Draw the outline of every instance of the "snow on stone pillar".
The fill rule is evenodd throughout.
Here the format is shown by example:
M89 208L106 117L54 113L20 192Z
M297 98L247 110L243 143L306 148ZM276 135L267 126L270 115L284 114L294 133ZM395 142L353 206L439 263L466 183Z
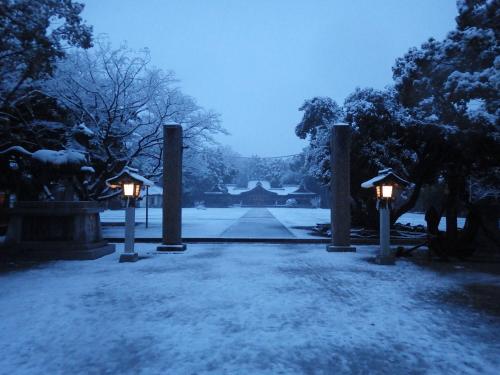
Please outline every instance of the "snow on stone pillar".
M181 217L182 209L182 163L183 131L181 125L176 124L172 125L164 125L163 128L163 222L163 233L162 240L163 244L156 249L160 252L183 251L186 249L186 245L182 243L181 229L182 221Z
M331 186L331 224L332 240L331 244L327 245L327 251L332 252L344 252L355 251L355 248L350 246L350 226L351 222L350 201L350 135L351 129L348 124L335 124L332 129L330 143Z

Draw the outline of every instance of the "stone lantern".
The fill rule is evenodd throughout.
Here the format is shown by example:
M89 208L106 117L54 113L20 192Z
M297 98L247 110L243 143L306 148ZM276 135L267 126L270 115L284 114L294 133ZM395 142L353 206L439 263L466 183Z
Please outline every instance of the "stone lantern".
M123 196L127 201L126 208L124 253L120 255L120 262L134 262L138 260L138 255L134 250L135 211L135 203L140 194L141 189L146 186L153 186L153 182L138 174L138 170L126 166L117 176L111 178L106 181L107 185L111 188L118 188L122 189Z
M397 188L403 188L409 185L409 182L395 174L391 169L379 170L379 174L375 177L361 184L361 187L366 188L375 188L377 200L377 208L379 209L380 219L380 249L376 259L377 264L394 264L394 256L390 249L390 213L391 203L394 198L394 193Z

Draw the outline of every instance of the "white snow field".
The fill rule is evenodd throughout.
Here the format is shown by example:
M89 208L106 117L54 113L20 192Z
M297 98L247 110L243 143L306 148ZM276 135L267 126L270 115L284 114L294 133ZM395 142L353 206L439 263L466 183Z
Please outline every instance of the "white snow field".
M184 238L209 237L221 237L225 231L251 210L251 208L235 207L237 208L209 208L205 209L183 208L182 213L182 232ZM319 223L326 223L330 221L330 210L326 209L292 208L268 208L269 212L297 238L312 238L308 230L296 228L307 226L313 226ZM156 237L161 238L161 230L162 208L149 208L149 228L145 228L146 208L136 208L136 237ZM101 221L109 223L123 223L125 215L124 210L107 210L101 214ZM408 213L401 216L398 222L402 223L420 224L425 226L424 214L414 213ZM124 227L120 226L111 227L105 226L102 231L106 237L123 237ZM443 218L439 225L440 230L445 230L445 219ZM463 227L465 219L459 218L459 227Z
M366 261L374 252L375 247L359 247L357 253L327 253L322 245L204 244L190 245L184 254L154 254L155 244L136 246L143 258L136 263L118 263L119 252L94 261L60 261L41 264L28 269L0 273L0 375L49 374L54 375L141 374L145 375L224 374L477 374L496 375L500 366L500 310L491 293L485 305L477 303L478 290L500 295L500 274L473 271L466 262L461 266L444 263L438 272L401 259L396 266L379 266Z

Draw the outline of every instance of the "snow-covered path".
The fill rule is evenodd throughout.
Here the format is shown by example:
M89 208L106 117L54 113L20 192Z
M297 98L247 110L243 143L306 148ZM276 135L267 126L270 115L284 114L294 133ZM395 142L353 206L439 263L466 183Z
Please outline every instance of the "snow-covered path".
M187 208L182 208L182 232L183 238L195 238L202 237L211 238L224 237L230 227L234 225L248 213L253 208L243 207L233 208L209 208L205 209ZM328 223L330 219L330 210L326 209L298 208L286 208L275 207L267 209L274 217L280 223L297 238L315 238L309 231L303 227L313 227L318 223ZM146 212L144 208L137 208L136 213L136 238L161 238L162 228L161 224L162 208L150 208L149 213L149 228L145 227ZM125 215L124 210L107 210L101 214L101 221L107 223L123 223ZM414 225L425 225L424 214L412 213L406 213L397 221L405 224L410 223ZM110 238L119 238L124 236L124 226L103 226L103 236ZM267 237L276 237L272 235L266 235L268 227L264 221L257 217L249 218L248 222L253 221L262 231L253 230L253 236L262 238ZM446 219L442 218L439 229L444 230ZM463 227L465 219L459 218L459 227Z
M327 253L321 245L204 244L190 245L185 254L153 254L153 244L140 244L138 249L145 258L136 263L118 264L118 253L93 261L63 261L47 263L22 271L0 273L0 374L176 374L447 374L496 374L500 364L500 308L475 303L478 290L488 291L493 303L500 293L500 276L463 269L458 270L451 265L440 273L400 260L396 266L378 266L367 262L375 248L363 247L356 253Z
M250 238L254 237L267 238L294 238L294 236L287 227L286 227L271 214L267 208L252 208L232 225L221 234L222 237L229 238Z

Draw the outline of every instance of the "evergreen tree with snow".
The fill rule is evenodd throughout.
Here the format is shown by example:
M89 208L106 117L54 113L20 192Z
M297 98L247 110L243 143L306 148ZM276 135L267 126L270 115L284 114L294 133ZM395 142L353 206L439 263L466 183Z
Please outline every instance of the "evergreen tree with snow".
M440 154L438 167L445 179L447 187L446 209L447 213L447 233L450 238L457 238L457 208L460 202L466 200L466 179L472 176L480 177L486 174L495 181L498 187L500 164L500 48L499 44L500 28L500 7L497 0L458 0L457 28L449 33L445 39L441 41L430 39L419 48L412 48L403 57L398 59L393 69L396 90L399 99L408 112L414 125L419 127L425 137L437 139Z
M459 0L458 7L457 28L442 41L431 39L419 48L411 48L393 67L395 86L385 90L357 89L347 97L342 109L330 98L316 98L306 101L300 110L304 112L303 118L296 128L296 134L302 138L309 137L309 146L305 151L307 172L325 184L329 184L329 128L335 121L346 121L352 126L351 175L351 189L355 210L353 218L364 225L376 225L372 199L360 189L360 183L376 174L379 169L391 167L414 183L395 205L392 215L393 221L414 206L423 187L444 177L447 185L446 205L449 235L456 238L456 216L460 201L471 197L466 195L466 179L474 178L476 190L497 194L500 178L500 130L499 126L500 102L500 60L498 43L500 28L500 8L497 1L483 0Z
M300 122L295 126L295 132L298 137L309 141L309 146L305 151L305 157L306 169L310 175L325 183L330 180L329 143L331 127L336 122L342 121L344 117L342 109L335 101L327 97L316 97L305 101L298 110L303 112L303 116Z

